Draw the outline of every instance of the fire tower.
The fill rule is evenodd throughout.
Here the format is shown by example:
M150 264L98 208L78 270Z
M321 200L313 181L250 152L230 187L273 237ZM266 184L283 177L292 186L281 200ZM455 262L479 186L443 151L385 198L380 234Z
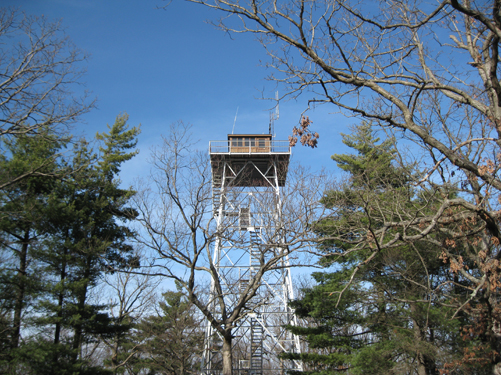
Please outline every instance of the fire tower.
M283 352L300 352L299 339L283 328L285 324L296 325L296 319L287 302L293 298L292 283L282 221L281 188L285 186L291 150L288 141L275 141L270 134L230 135L227 141L211 141L209 147L212 175L213 214L217 224L217 236L212 255L212 259L222 284L222 292L218 293L212 280L210 292L210 308L215 317L221 314L217 299L223 297L226 305L232 307L239 301L242 293L248 293L249 287L264 270L256 293L244 306L242 318L233 332L233 374L246 375L265 375L284 374L286 369L302 370L300 362L280 360L277 355ZM219 374L222 368L221 339L217 331L207 322L203 354L202 373L208 375ZM264 264L272 264L269 270L264 268Z

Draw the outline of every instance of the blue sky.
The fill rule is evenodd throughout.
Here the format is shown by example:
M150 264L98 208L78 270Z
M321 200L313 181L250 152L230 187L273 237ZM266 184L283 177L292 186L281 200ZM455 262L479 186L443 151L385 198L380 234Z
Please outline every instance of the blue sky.
M165 10L157 8L167 4L160 0L138 0L132 1L100 0L1 0L0 4L18 8L31 15L43 15L53 20L61 19L65 32L79 48L90 54L84 81L87 89L97 98L97 109L83 117L83 121L74 132L91 137L98 131L103 132L107 123L112 124L119 113L128 112L131 125L143 124L139 141L140 154L123 169L122 180L127 184L147 171L146 161L151 147L160 144L160 135L168 130L170 124L179 120L192 124L201 149L207 148L210 140L226 139L226 135L231 132L238 107L235 133L268 133L269 111L274 102L260 99L263 91L265 97L273 97L275 91L282 89L264 78L272 72L262 66L267 57L263 48L251 35L236 35L232 38L205 21L217 19L218 14L206 8L182 1L173 0ZM293 152L295 160L317 169L323 166L334 170L335 164L330 158L330 154L344 152L339 132L349 132L347 126L351 121L338 114L329 114L334 108L325 107L309 112L315 130L320 133L320 146L314 150L296 146ZM307 105L305 96L300 100L280 103L280 118L275 124L276 139L286 139Z

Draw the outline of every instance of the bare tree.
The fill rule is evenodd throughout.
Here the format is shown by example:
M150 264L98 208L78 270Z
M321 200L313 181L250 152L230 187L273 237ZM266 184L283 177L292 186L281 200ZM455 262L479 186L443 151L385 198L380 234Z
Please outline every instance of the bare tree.
M268 65L274 72L271 78L286 87L286 97L296 97L303 93L308 96L308 106L327 103L332 104L343 113L370 121L399 139L401 163L412 161L416 163L413 171L414 185L423 192L424 201L412 210L396 204L384 207L369 199L365 200L366 218L352 225L357 229L356 249L370 250L370 254L364 262L370 262L376 254L394 246L423 240L442 248L442 260L449 264L464 297L456 301L457 312L468 311L477 321L482 323L493 373L501 374L501 340L499 304L500 250L500 224L501 180L498 173L501 157L501 86L499 82L499 41L501 37L500 1L445 0L435 4L421 1L385 1L371 4L361 1L272 1L192 0L197 3L219 11L224 16L216 24L229 33L255 33L270 57ZM308 144L314 147L315 136L307 120L295 132ZM345 232L339 234L338 241L348 241ZM402 143L409 145L410 153L403 153ZM369 219L376 211L380 217L375 221Z
M38 133L42 129L63 132L83 114L93 108L94 100L88 100L87 94L74 95L73 88L80 80L84 72L82 64L86 59L86 55L75 47L62 29L60 22L51 22L45 18L29 16L17 10L0 8L0 38L2 58L0 60L0 145L8 139L21 135ZM34 165L31 170L20 175L4 176L0 179L0 188L4 188L29 175L40 173L45 165Z
M267 237L253 271L243 276L234 274L234 269L221 267L218 271L219 259L213 253L217 241L231 240L235 249L245 247L237 217L224 216L227 224L216 227L213 210L211 165L207 153L194 151L189 132L189 127L181 123L171 128L161 147L153 151L152 160L154 171L149 184L152 188L138 194L137 205L143 230L142 243L158 256L154 266L157 274L175 280L184 290L189 299L201 312L207 321L222 339L222 372L227 375L232 373L232 348L233 332L241 320L252 312L250 300L258 293L260 298L254 299L252 304L265 303L267 296L260 293L261 280L268 274L284 267L284 260L288 257L294 267L305 263L307 259L299 254L302 245L311 235L306 225L315 220L317 203L323 190L313 178L305 176L305 170L288 175L289 182L282 200L284 216L282 220L285 235L278 239L275 233L262 233ZM270 201L270 206L278 203ZM235 186L235 195L239 188ZM212 283L211 292L208 287Z
M135 267L130 266L125 269L111 275L107 275L104 282L110 289L110 314L113 318L118 326L122 326L123 330L118 329L111 337L100 337L108 349L110 353L109 365L114 373L119 373L121 367L127 367L129 361L139 353L139 349L140 343L134 341L131 337L130 331L134 324L136 324L144 317L146 313L152 309L157 302L156 289L159 285L160 279L155 279L146 273L142 274L135 273ZM145 258L143 254L139 254L138 257Z

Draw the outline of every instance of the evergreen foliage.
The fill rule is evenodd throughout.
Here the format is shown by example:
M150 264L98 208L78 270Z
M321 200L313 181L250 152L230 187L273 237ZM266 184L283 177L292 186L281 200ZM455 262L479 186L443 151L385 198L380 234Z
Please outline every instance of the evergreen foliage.
M331 269L313 275L317 285L306 290L303 298L293 303L297 315L307 323L307 327L288 327L291 331L303 336L308 346L308 351L301 355L288 353L285 358L301 358L305 363L307 373L320 374L344 371L350 374L388 374L415 373L438 374L438 369L451 358L457 356L458 347L463 343L459 336L460 319L451 319L454 313L444 296L437 296L436 291L451 280L451 274L440 257L440 248L419 241L378 251L376 240L373 248L359 248L359 238L367 236L367 228L377 228L392 219L390 206L398 205L417 210L434 209L420 204L420 196L427 192L415 192L408 182L411 168L395 167L393 139L387 139L380 143L370 124L365 123L355 128L353 135L343 135L343 142L358 153L333 156L339 167L349 173L348 183L325 193L323 204L332 210L333 215L316 224L315 229L323 239L321 248L325 255L320 263ZM398 236L398 229L393 229L394 235ZM329 237L336 232L335 240Z
M135 362L134 367L138 369L148 369L148 374L179 375L186 375L196 373L200 368L200 361L203 344L203 332L201 326L201 317L197 314L193 305L178 287L178 291L169 291L163 294L163 301L159 303L159 311L155 314L142 319L135 328L136 332L134 340L140 343L139 356Z
M126 224L138 214L128 205L134 190L120 188L118 174L123 163L137 154L135 147L139 128L127 128L127 114L117 116L115 124L109 128L109 133L98 134L96 138L102 142L99 155L95 155L85 140L75 142L71 152L67 149L69 138L61 138L49 128L34 135L22 135L7 142L9 153L0 159L0 170L5 178L22 175L25 170L36 171L1 191L0 220L0 233L2 256L6 259L1 270L2 320L7 329L2 331L8 345L1 346L0 365L3 373L98 374L108 372L104 368L88 361L85 353L103 337L109 337L129 330L131 325L116 321L107 313L108 306L100 301L92 303L91 294L105 273L113 272L127 266L139 266L139 261L133 253L131 242L134 234Z

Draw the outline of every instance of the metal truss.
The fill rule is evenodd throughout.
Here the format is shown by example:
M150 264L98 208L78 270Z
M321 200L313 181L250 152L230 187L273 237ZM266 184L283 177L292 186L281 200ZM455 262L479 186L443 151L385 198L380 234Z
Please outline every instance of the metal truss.
M281 223L281 200L280 189L285 183L289 154L285 160L271 153L267 155L211 155L212 171L213 213L216 220L218 237L213 250L213 261L222 284L225 304L231 309L239 302L242 293L248 292L250 286L263 270L263 265L278 254L284 254L283 229ZM263 273L256 293L244 308L244 313L233 333L233 364L234 374L250 375L281 374L288 370L302 370L300 362L281 360L278 355L284 352L300 352L299 338L283 328L287 325L296 325L297 321L289 305L289 301L294 297L288 255L278 256L277 261L272 268ZM222 367L221 347L222 341L215 329L207 321L204 350L202 374L219 374ZM210 290L211 311L216 317L220 316L219 305L215 302L218 296L213 281Z

